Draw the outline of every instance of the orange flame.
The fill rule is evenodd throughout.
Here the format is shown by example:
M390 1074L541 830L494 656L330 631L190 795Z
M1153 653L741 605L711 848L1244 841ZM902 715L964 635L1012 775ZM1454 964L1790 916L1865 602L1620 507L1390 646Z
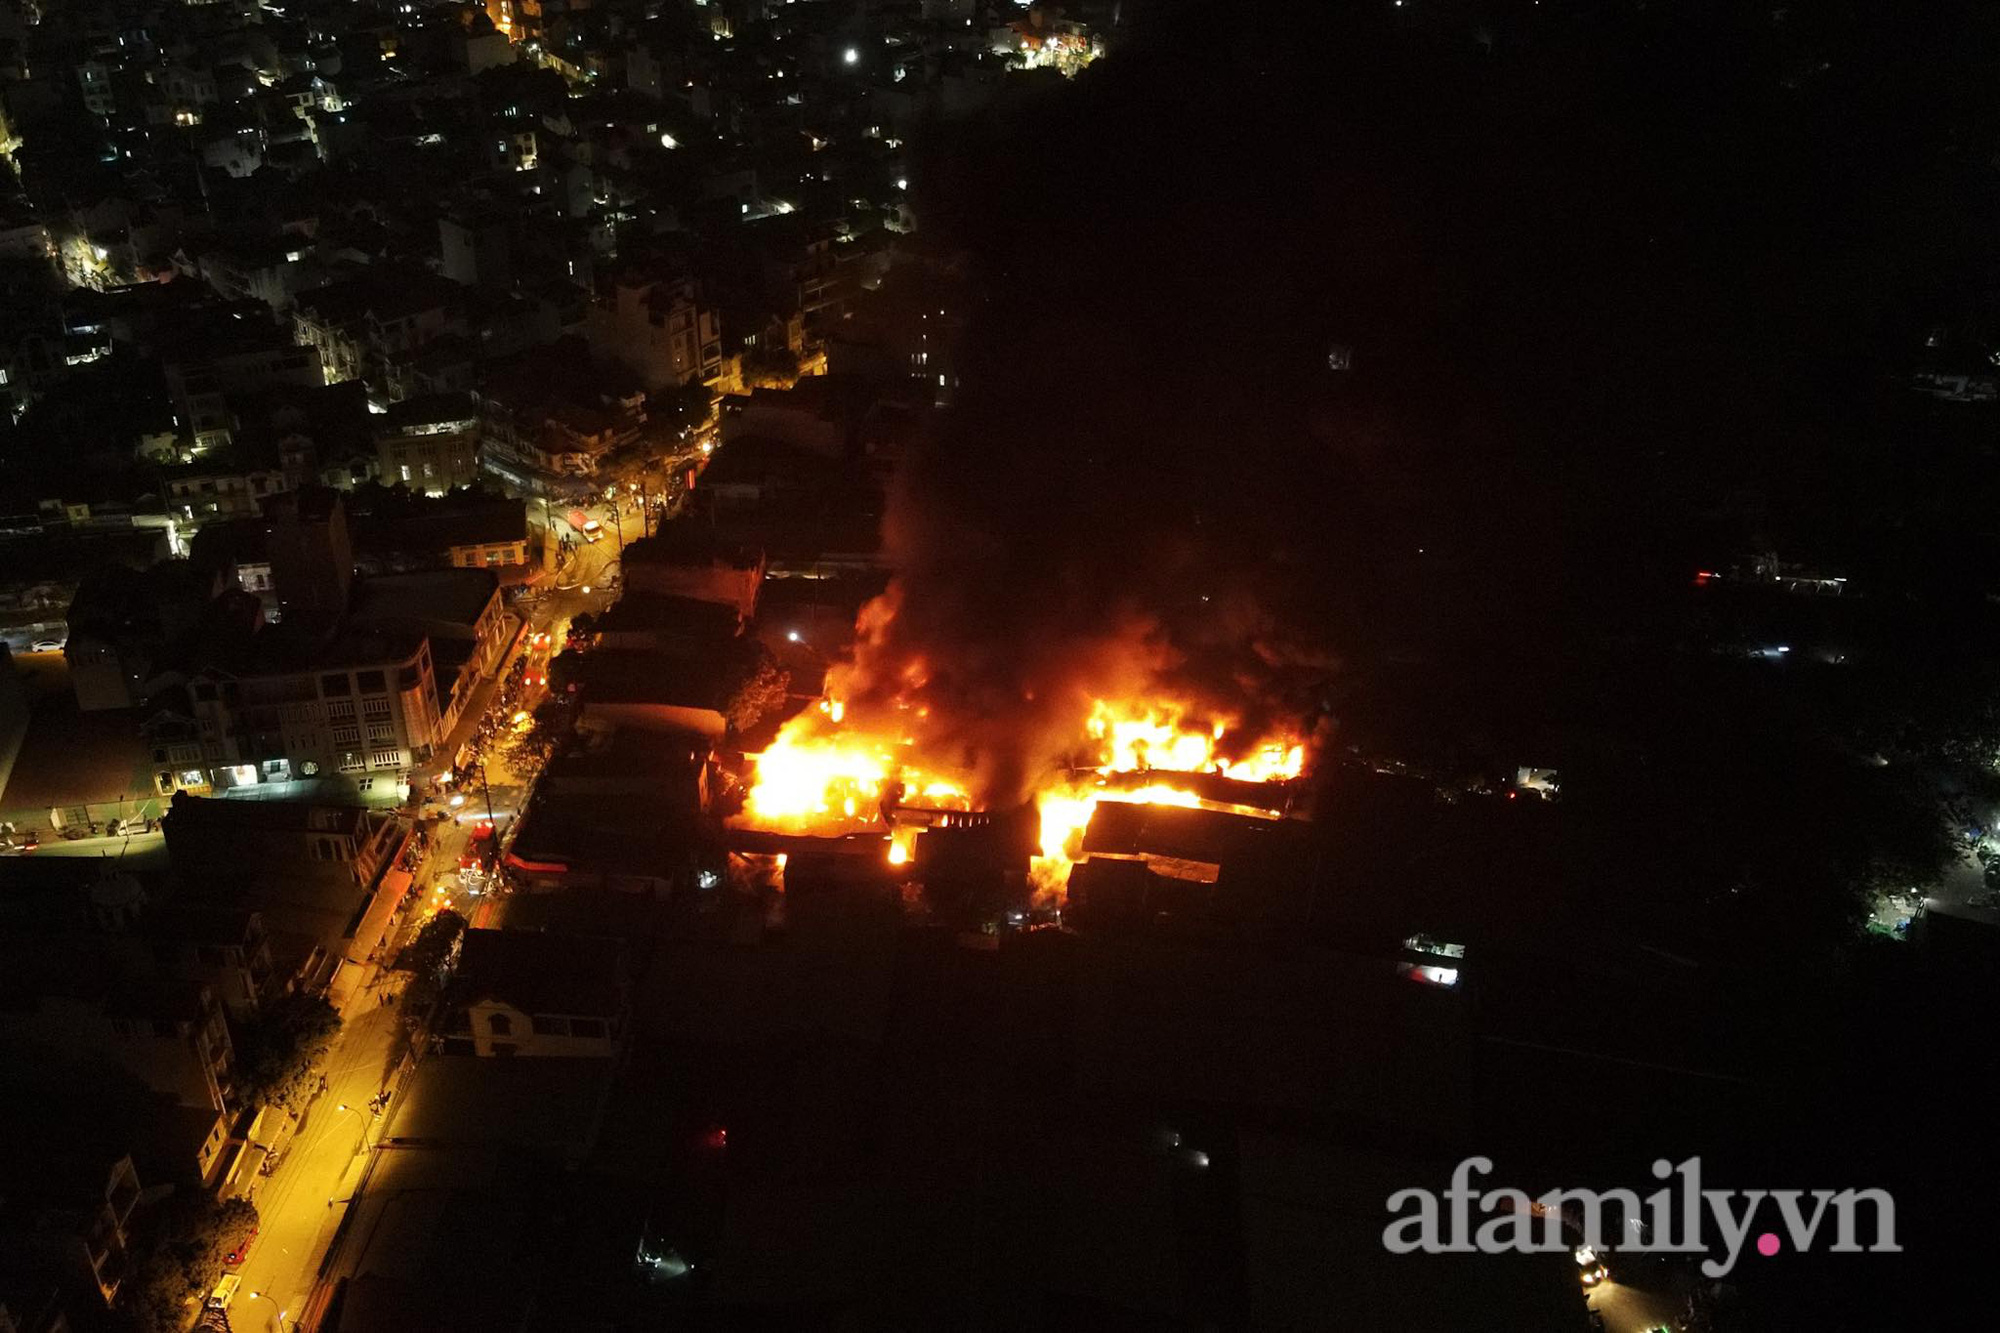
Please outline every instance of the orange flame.
M1048 776L1038 788L1039 854L1031 859L1030 874L1040 901L1058 901L1094 810L1103 801L1195 807L1206 803L1198 796L1165 780L1132 789L1103 787L1102 778L1140 772L1215 774L1242 781L1275 782L1298 777L1304 768L1305 747L1292 736L1265 737L1247 751L1228 745L1235 719L1201 715L1177 703L1095 701L1083 724L1076 770ZM883 826L888 797L933 808L972 809L974 803L969 776L939 772L916 765L913 739L903 735L877 736L850 722L843 701L831 698L787 723L769 748L753 756L756 772L739 822L751 827L796 832L843 832ZM888 846L888 863L900 867L912 859L908 841L898 834Z

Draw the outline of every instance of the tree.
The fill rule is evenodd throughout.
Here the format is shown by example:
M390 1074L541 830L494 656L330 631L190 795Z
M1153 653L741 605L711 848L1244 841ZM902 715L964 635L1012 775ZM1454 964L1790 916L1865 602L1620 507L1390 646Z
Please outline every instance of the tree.
M788 389L796 385L800 372L799 360L786 348L769 348L743 356L742 376L745 386L753 388Z
M464 917L450 910L442 910L423 926L416 937L398 956L394 967L414 973L402 1001L402 1020L406 1029L413 1029L426 1021L442 989L444 979L455 962L467 923Z
M293 994L272 1003L245 1025L237 1040L238 1090L250 1103L278 1105L297 1114L309 1099L318 1067L330 1050L340 1028L340 1016L322 996Z
M727 720L732 730L739 734L753 728L764 716L782 706L789 686L789 673L781 669L766 655L760 655L753 668L731 694L726 711Z
M467 924L464 917L450 910L439 912L420 929L415 939L400 951L394 963L394 969L415 972L419 978L440 976L455 960L459 944Z
M177 1190L157 1208L150 1220L150 1237L131 1277L119 1292L119 1310L142 1333L169 1333L185 1326L189 1301L199 1301L219 1281L228 1255L248 1242L260 1221L255 1207L243 1198L221 1201L201 1191Z

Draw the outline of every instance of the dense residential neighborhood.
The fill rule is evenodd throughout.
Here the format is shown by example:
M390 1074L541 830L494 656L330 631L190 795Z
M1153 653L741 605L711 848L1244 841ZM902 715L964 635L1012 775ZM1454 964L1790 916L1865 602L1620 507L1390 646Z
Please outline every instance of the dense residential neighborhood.
M1989 6L1529 0L0 0L0 1333L292 1333L709 1328L1506 1330L1647 1333L1986 1328L1976 1261L1997 1233L1986 1017L2000 970L2000 182L2000 26Z

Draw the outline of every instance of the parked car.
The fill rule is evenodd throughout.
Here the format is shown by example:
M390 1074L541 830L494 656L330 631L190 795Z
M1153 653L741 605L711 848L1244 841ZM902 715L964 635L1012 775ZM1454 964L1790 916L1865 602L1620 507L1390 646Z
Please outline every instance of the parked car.
M30 647L30 651L35 653L54 652L64 650L67 641L50 638L34 640Z
M583 525L581 531L586 540L594 543L602 540L604 535L601 523L593 518L586 521Z
M230 1305L241 1283L240 1274L226 1272L206 1298L206 1306L211 1309L226 1310Z
M248 1254L258 1234L258 1229L254 1227L237 1248L227 1253L224 1258L224 1264L226 1269L234 1269L239 1268Z

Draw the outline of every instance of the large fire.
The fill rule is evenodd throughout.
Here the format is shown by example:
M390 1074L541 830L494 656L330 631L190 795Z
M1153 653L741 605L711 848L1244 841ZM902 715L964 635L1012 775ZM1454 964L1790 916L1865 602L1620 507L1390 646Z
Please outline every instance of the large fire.
M1058 901L1092 814L1101 801L1197 806L1211 803L1173 780L1175 775L1210 774L1246 782L1281 782L1301 775L1306 748L1295 736L1260 737L1245 747L1234 718L1200 714L1176 703L1095 700L1080 728L1074 757L1067 766L1044 776L1033 793L1039 816L1039 855L1031 860L1031 877L1043 901ZM739 823L784 832L843 833L889 828L896 809L971 810L977 799L969 777L918 755L915 737L854 723L841 700L832 697L787 723L771 746L754 756L755 773ZM896 836L887 853L891 866L910 861L909 841ZM1157 773L1158 782L1106 784L1121 775Z

